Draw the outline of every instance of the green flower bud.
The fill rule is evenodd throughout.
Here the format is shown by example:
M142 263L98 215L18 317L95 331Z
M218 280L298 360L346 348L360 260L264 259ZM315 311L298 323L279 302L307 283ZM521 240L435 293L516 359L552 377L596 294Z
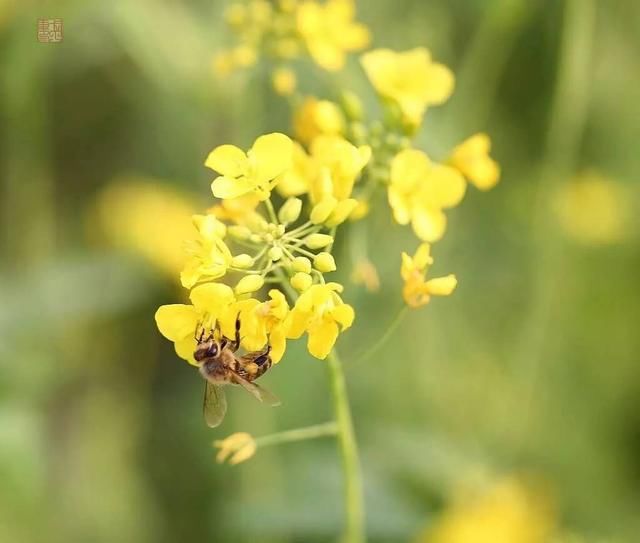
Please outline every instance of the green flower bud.
M343 91L341 98L342 105L347 117L353 120L362 120L363 116L363 106L361 101L359 97L354 93L350 91Z
M314 259L314 266L319 272L326 273L337 270L334 258L330 253L326 252L320 252Z
M281 259L283 255L283 250L279 247L272 247L268 252L268 256L272 261L276 261Z
M292 223L298 220L302 209L302 200L298 198L292 197L287 199L280 209L278 213L278 217L281 223L285 224Z
M249 240L254 243L261 243L262 241L262 237L258 234L253 233L253 234L250 235Z
M312 278L308 273L298 272L291 278L290 282L293 288L300 292L302 292L310 288L313 282Z
M307 247L311 249L319 249L327 246L333 242L333 237L329 235L325 234L313 233L315 234L311 234L304 239L304 242Z
M333 211L338 203L336 199L332 196L326 196L317 204L313 208L310 215L310 219L313 224L320 224L326 221L329 216Z
M240 280L235 287L235 291L238 295L250 293L254 292L260 289L264 284L264 278L259 275L247 275Z
M250 268L254 264L254 259L250 255L246 254L240 254L235 256L234 256L231 262L231 265L237 268L246 269Z
M311 262L308 258L300 256L295 258L292 263L292 269L297 272L310 273L311 271Z

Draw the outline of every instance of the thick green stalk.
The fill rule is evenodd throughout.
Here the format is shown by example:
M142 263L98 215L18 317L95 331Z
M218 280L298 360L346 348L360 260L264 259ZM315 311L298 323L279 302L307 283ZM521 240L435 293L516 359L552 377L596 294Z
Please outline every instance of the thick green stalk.
M343 539L343 543L361 543L365 541L363 490L361 470L349 403L347 393L345 380L341 362L336 351L334 350L328 355L328 366L330 377L330 386L333 398L334 412L338 429L337 437L342 461L344 483L346 523Z

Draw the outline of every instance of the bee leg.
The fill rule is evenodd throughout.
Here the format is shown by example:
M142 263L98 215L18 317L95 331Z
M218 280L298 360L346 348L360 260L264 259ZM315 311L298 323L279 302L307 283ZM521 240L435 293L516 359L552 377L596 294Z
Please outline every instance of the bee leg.
M271 360L269 355L271 348L271 347L268 343L266 346L260 354L254 359L254 363L258 365L258 366L262 366L268 362L270 363Z
M229 340L230 345L229 346L233 353L239 349L241 341L240 332L241 323L240 318L238 312L235 323L235 339L232 341Z

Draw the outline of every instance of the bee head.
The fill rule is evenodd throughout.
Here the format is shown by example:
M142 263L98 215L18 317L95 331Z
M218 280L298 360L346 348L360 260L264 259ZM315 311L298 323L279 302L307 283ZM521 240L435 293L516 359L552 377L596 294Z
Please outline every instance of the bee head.
M194 358L197 362L201 362L207 359L217 357L221 351L219 343L215 340L211 338L205 341L199 342L194 352Z

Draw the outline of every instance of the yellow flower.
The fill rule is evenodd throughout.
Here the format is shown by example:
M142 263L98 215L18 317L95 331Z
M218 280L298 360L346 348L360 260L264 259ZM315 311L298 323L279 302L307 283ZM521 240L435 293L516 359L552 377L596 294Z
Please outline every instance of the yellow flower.
M272 189L277 183L278 177L291 166L292 156L292 142L286 135L278 133L272 133L258 138L252 147L246 154L240 149L232 145L221 145L212 151L205 162L206 166L222 174L213 181L212 188L214 196L225 199L235 198L248 194L255 193L259 199L264 200L268 198Z
M255 454L257 447L255 440L249 433L242 432L232 434L223 440L215 440L214 445L219 450L216 456L216 461L221 464L229 458L230 465L236 465L249 459Z
M426 243L421 244L413 257L404 252L402 254L401 276L404 280L403 295L404 300L410 307L415 308L425 305L429 302L432 295L441 296L449 296L457 286L457 280L454 275L450 275L425 281L425 276L433 260L430 255L430 246Z
M456 169L449 166L433 164L423 152L415 149L408 149L402 151L395 156L391 163L390 180L388 191L388 198L396 221L400 224L411 224L416 234L421 240L431 242L439 240L446 230L446 218L443 209L458 205L464 196L466 185L463 177Z
M185 245L190 257L180 275L182 285L186 288L191 288L198 282L202 280L213 280L224 276L232 260L232 255L223 239L227 228L212 215L193 215L193 221L198 233L197 237Z
M286 320L289 313L289 306L283 293L275 289L269 291L270 300L261 303L254 299L241 301L237 304L240 314L242 329L242 346L249 351L256 351L262 349L268 342L271 348L270 355L274 363L279 362L283 357L286 347Z
M214 283L207 283L195 287L190 294L192 305L178 304L163 305L156 311L155 318L157 326L162 335L174 343L177 355L192 364L197 365L193 357L196 344L196 333L200 325L208 329L213 329L218 321L224 336L233 337L235 330L236 311L234 309L235 298L232 289L226 285Z
M297 81L295 73L290 68L280 67L273 72L272 77L272 84L275 91L282 96L290 96L296 91Z
M370 43L370 33L366 26L360 23L354 22L355 8L353 0L329 0L323 5L313 1L305 1L300 4L297 15L297 25L299 33L303 38L311 56L318 65L327 70L333 71L341 69L344 65L347 52L361 50Z
M309 96L304 99L300 105L295 111L293 117L293 128L296 139L308 146L318 136L322 134L329 135L340 135L344 133L345 125L345 121L344 116L337 104L327 100L319 100L313 96Z
M630 202L634 201L634 197L624 185L594 172L587 172L562 185L554 194L553 207L561 227L565 234L574 241L587 245L603 245L619 243L629 236L632 217L632 208Z
M293 196L299 196L309 191L309 180L313 177L315 169L311 160L301 145L297 142L293 142L292 164L290 169L284 172L281 176L276 188L281 195L286 197Z
M343 302L339 295L343 287L337 283L315 284L300 295L289 315L287 321L287 335L291 338L299 338L304 332L308 332L308 350L316 358L325 359L333 347L340 331L344 331L352 325L355 316L353 308Z
M548 543L555 531L556 519L549 499L544 493L530 488L513 477L496 483L484 492L462 498L447 510L431 529L427 530L417 541L421 543Z
M497 162L492 159L489 155L491 144L489 137L482 132L471 137L455 148L454 149L448 163L457 169L472 183L480 190L488 190L497 184L500 176L500 168Z
M402 52L397 52L387 49L378 49L365 53L361 58L361 62L368 77L377 92L383 97L397 103L406 121L413 126L419 125L428 106L441 104L447 100L453 92L454 84L454 77L451 71L445 66L432 61L430 52L425 48L421 47Z
M197 208L190 197L171 188L158 180L139 177L122 177L114 180L98 195L95 208L91 208L91 213L88 217L88 227L93 229L96 225L109 243L119 248L135 251L155 266L173 277L177 275L185 265L185 256L182 246L182 241L191 235L193 229L191 218Z
M371 157L371 149L368 145L357 147L339 136L323 136L316 137L311 146L311 156L316 169L310 188L310 195L312 203L317 203L331 195L339 201L345 200L350 198L355 182Z

